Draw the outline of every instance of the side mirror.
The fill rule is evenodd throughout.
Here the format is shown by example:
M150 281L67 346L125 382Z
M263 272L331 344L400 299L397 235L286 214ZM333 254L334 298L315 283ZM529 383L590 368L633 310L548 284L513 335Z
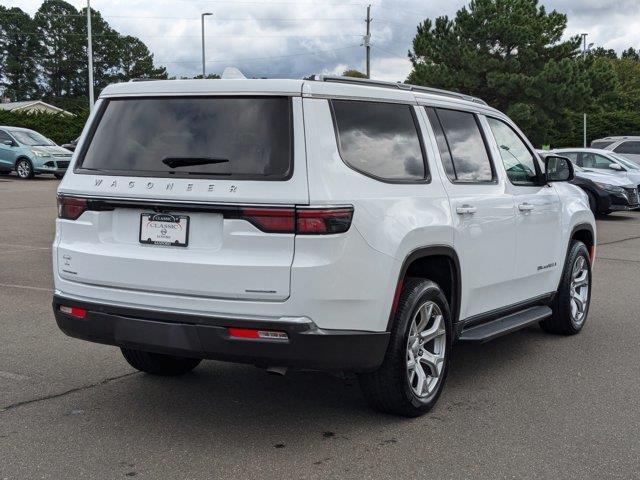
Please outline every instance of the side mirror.
M14 146L14 142L11 140L4 140L3 143L5 145L12 147Z
M610 163L609 166L610 169L617 171L625 171L625 170L620 164L614 163Z
M561 182L573 180L575 176L572 162L566 157L555 155L550 155L545 157L545 175L547 182Z

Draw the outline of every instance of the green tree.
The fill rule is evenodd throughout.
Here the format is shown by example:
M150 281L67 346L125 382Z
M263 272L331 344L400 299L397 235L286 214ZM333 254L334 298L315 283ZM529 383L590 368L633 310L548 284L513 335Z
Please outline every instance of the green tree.
M349 69L344 71L342 75L345 76L349 77L362 78L367 78L366 74L354 69Z
M35 15L38 36L44 50L40 63L42 70L42 78L47 94L56 97L81 95L86 89L87 80L82 76L84 63L86 63L85 48L84 44L86 39L79 27L81 20L79 13L72 5L62 0L45 0Z
M549 132L554 130L556 119L561 118L567 108L582 109L588 104L592 92L588 73L578 60L580 53L580 37L561 41L567 20L566 16L555 11L549 12L535 0L472 0L469 6L459 10L453 20L444 15L434 21L427 19L419 25L409 56L413 66L408 82L460 91L481 97L491 105L509 114L527 133L534 143L541 144L547 140Z
M124 36L120 38L118 50L120 54L119 75L120 80L125 81L137 78L145 78L164 79L168 78L166 68L162 66L155 68L153 60L153 56L143 42L137 38L132 36Z
M37 97L39 90L37 82L38 70L37 66L40 53L40 48L37 38L34 34L35 28L33 20L27 14L17 7L7 8L0 5L0 86L4 90L2 95L14 101L27 100Z

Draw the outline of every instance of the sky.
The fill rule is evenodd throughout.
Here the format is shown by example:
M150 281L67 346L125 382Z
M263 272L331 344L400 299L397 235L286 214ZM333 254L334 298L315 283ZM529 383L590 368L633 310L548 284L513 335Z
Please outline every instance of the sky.
M156 65L164 65L171 76L193 76L201 72L201 13L210 12L214 14L205 18L206 73L220 73L228 66L238 67L247 77L298 78L312 74L340 74L347 68L365 70L365 50L361 43L365 30L366 6L371 3L371 78L394 81L404 81L411 69L407 54L418 25L422 20L443 15L453 16L468 0L298 0L91 0L91 6L102 14L112 27L123 34L135 35L143 40L154 55ZM620 52L629 47L640 49L640 0L540 0L549 11L555 9L568 15L567 37L588 31L588 42ZM17 6L33 16L42 0L0 0L0 4L10 7ZM86 7L86 0L67 0L77 8Z

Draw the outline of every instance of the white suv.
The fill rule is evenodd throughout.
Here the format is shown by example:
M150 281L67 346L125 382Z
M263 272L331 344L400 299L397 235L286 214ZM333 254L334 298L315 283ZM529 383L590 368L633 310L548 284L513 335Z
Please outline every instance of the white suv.
M130 365L151 374L176 375L192 370L203 358L251 363L279 373L295 367L358 373L366 399L378 409L412 417L430 410L443 388L454 341L481 342L536 323L552 333L575 334L583 327L589 308L592 264L595 252L595 224L585 194L568 182L574 173L568 159L549 155L542 166L526 138L506 116L473 97L428 88L335 77L316 77L304 80L214 80L137 82L112 85L104 90L83 133L58 193L59 215L53 251L55 285L54 310L59 328L72 337L119 346Z

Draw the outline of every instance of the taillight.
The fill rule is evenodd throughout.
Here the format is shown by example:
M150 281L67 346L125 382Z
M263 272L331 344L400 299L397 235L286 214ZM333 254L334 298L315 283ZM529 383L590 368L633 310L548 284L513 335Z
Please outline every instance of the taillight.
M295 233L295 209L291 208L241 208L241 214L242 218L248 221L261 230L265 232L274 233Z
M57 200L58 210L58 218L70 220L75 220L81 216L87 209L87 199L74 197L62 196L58 196Z
M342 233L348 231L352 220L353 212L353 207L339 207L335 208L319 208L297 209L297 215L296 234L329 234Z
M349 230L353 214L353 207L306 208L302 207L295 208L241 208L240 218L248 221L262 231L270 233L287 233L305 235L330 234L342 233Z

